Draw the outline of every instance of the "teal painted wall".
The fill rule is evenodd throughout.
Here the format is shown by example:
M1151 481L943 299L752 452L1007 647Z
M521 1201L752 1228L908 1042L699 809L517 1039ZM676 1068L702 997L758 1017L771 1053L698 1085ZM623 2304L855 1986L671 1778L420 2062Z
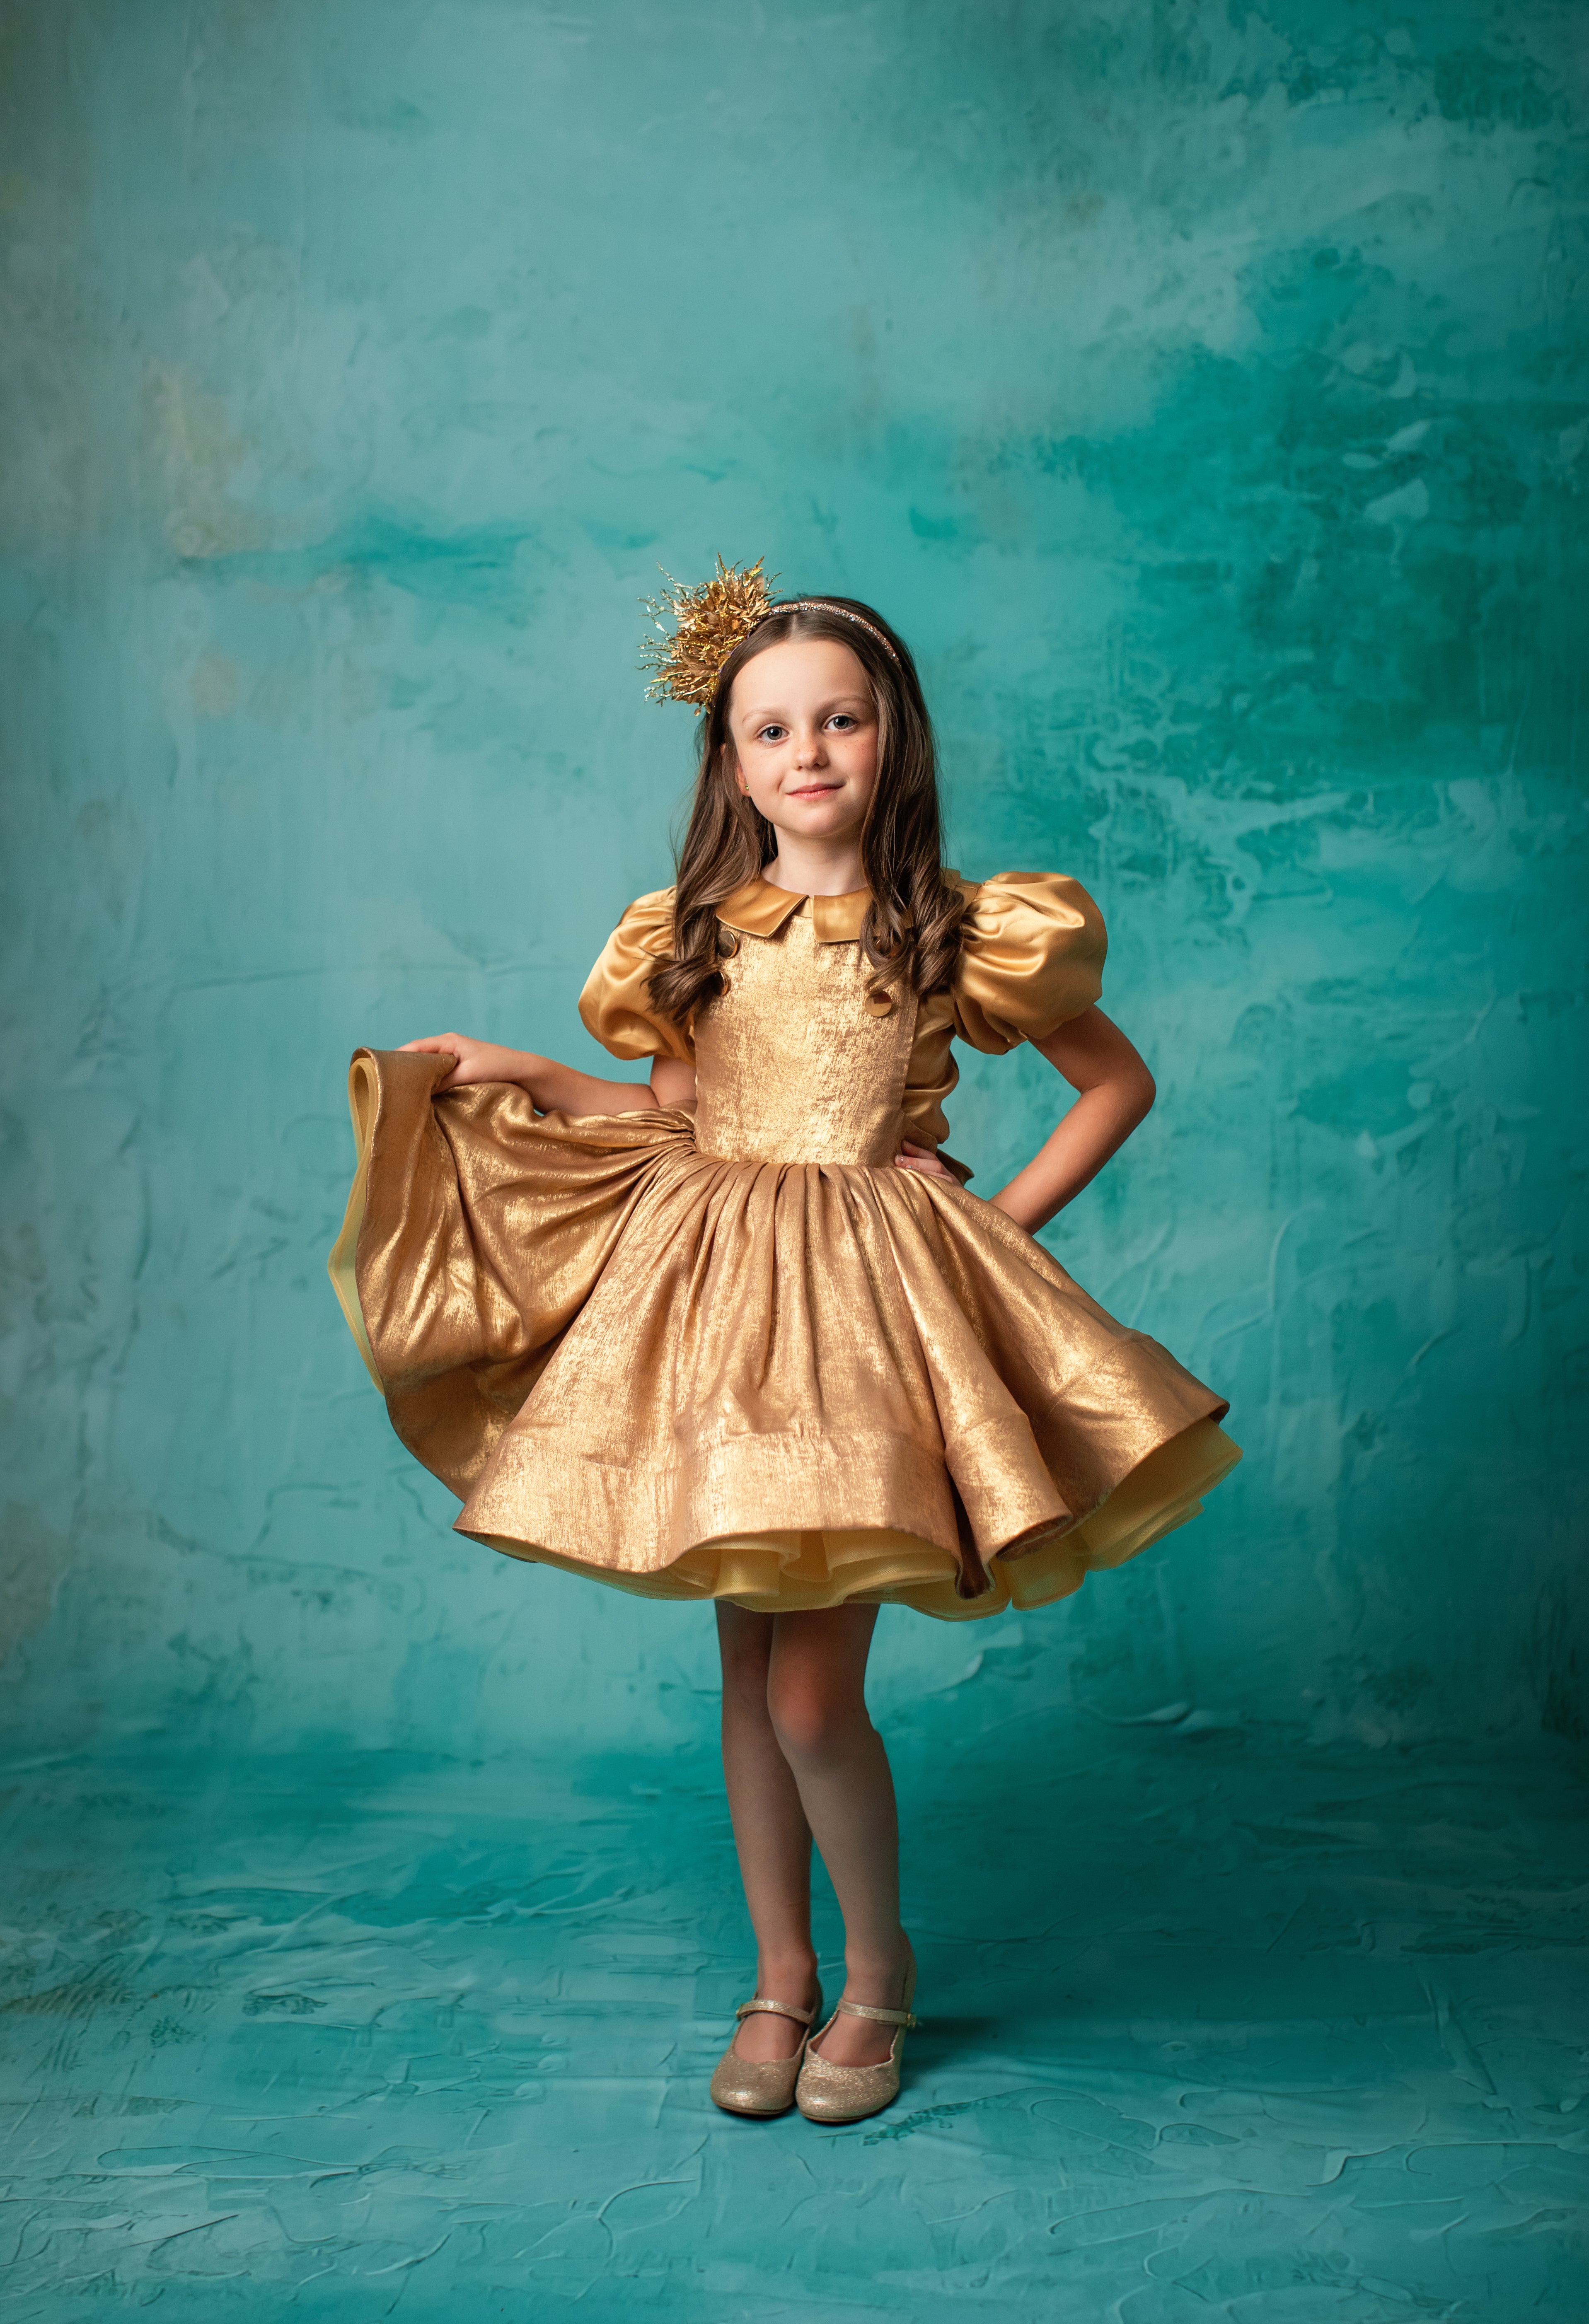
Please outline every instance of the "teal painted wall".
M1574 1730L1583 1704L1573 1630L1584 1364L1581 711L1585 455L1584 11L1575 5L1053 5L882 0L841 10L494 0L66 0L4 8L6 792L7 1716L61 1743L162 1729L235 1747L338 1740L439 1749L695 1739L712 1718L707 1616L630 1603L453 1540L449 1503L391 1439L323 1279L350 1162L341 1085L348 1049L454 1025L596 1063L572 1015L583 972L626 898L665 881L689 723L644 703L633 667L642 594L724 553L877 601L917 646L941 729L959 866L1067 868L1097 891L1114 931L1107 1003L1151 1058L1162 1102L1128 1153L1050 1235L1083 1282L1228 1389L1249 1461L1200 1525L1058 1610L974 1636L892 1614L882 1629L878 1699L900 1706L984 1665L1114 1719L1166 1706L1372 1740ZM967 1071L954 1139L985 1188L1048 1128L1059 1088L1030 1053ZM993 1723L972 1684L955 1692L955 1733Z

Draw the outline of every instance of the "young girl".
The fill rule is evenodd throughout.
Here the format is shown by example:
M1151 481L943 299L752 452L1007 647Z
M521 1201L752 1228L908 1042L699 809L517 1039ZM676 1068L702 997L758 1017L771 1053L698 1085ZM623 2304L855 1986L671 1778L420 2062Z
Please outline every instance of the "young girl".
M715 1601L723 1670L722 1744L731 1817L758 1955L756 1986L710 2085L716 2105L738 2114L854 2122L893 2100L916 1966L899 1914L895 1803L885 1749L865 1711L863 1677L881 1602L959 1620L1049 1603L1181 1524L1238 1455L1217 1425L1227 1406L1153 1341L1113 1321L1031 1237L1089 1182L1149 1111L1154 1084L1134 1047L1097 1007L1105 933L1093 899L1068 877L1008 872L979 884L942 868L932 732L910 651L877 612L845 597L770 604L762 573L720 568L714 582L672 596L678 632L654 652L659 692L701 707L700 767L676 886L633 903L602 952L578 1004L585 1025L617 1058L652 1060L649 1084L596 1078L545 1057L450 1033L354 1057L351 1093L361 1165L331 1268L349 1320L404 1443L466 1502L457 1528L501 1550L651 1597ZM1029 1040L1079 1095L1037 1155L989 1202L941 1148L956 1038L995 1054ZM844 1995L824 2026L808 1914L812 1839L832 1878L846 1932Z

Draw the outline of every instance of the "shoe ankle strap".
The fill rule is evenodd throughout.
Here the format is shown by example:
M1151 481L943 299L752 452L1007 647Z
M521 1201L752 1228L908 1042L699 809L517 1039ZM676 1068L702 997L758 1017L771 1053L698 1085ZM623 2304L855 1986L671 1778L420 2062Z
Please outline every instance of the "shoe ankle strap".
M783 2015L807 2026L811 2024L816 2014L815 2008L802 2008L773 1999L756 1997L740 2006L736 2012L737 2018L742 2019L752 2014L763 2012Z
M919 2021L908 2010L889 2008L840 2000L836 2006L837 2013L868 2020L910 2028L916 2026Z

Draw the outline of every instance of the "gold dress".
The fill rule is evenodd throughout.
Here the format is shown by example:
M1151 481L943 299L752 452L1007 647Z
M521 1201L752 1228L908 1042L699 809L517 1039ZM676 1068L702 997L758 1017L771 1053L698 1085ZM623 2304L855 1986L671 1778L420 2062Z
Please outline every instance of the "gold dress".
M695 1106L590 1117L540 1112L517 1084L485 1084L438 1093L451 1061L427 1054L358 1051L349 1085L360 1164L330 1270L349 1322L403 1443L465 1503L456 1529L506 1553L661 1599L715 1598L771 1611L893 1600L950 1620L1036 1606L1075 1591L1090 1568L1118 1564L1188 1517L1240 1453L1218 1425L1227 1406L1153 1340L1110 1318L1034 1240L961 1184L895 1167L901 1139L939 1147L956 1037L991 1053L1043 1038L1098 999L1105 936L1094 901L1068 878L1011 873L973 883L954 990L925 1000L871 1001L859 935L868 894L806 898L754 879L721 904L726 986L683 1030L654 1013L644 982L670 947L671 890L638 899L607 943L578 1004L586 1026L618 1058L682 1057L697 1069Z

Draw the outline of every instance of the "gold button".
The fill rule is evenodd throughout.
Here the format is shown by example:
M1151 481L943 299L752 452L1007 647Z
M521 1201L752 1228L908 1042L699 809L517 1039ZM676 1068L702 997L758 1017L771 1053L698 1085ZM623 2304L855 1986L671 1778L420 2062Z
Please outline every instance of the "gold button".
M892 1013L895 1005L892 996L886 991L877 995L868 994L864 1004L868 1014L875 1018L882 1018Z

